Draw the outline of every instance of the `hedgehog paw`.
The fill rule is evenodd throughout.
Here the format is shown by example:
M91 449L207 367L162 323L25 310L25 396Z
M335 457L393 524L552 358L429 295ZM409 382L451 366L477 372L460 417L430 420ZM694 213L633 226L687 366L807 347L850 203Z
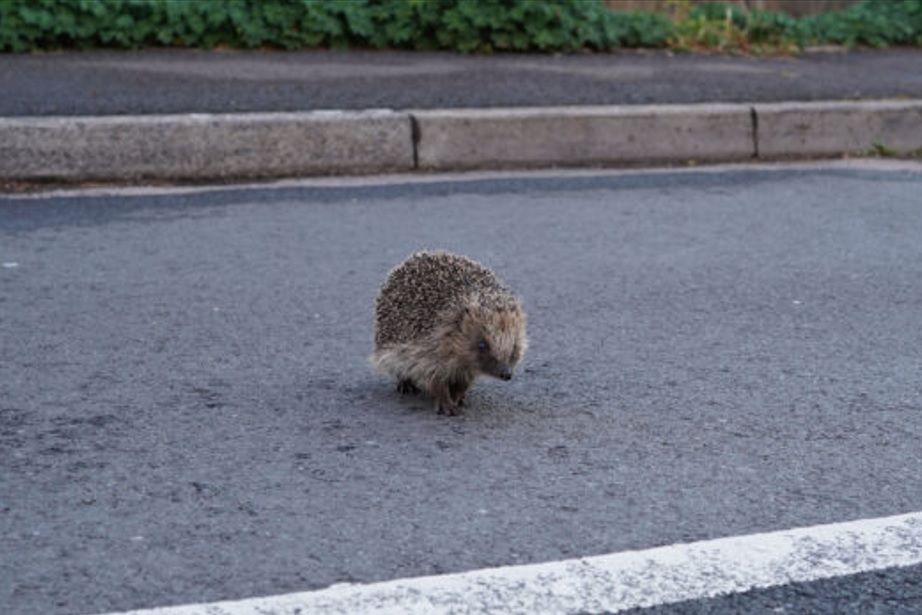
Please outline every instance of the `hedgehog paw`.
M439 415L454 416L462 416L463 412L461 408L456 405L446 402L442 402L436 401L436 410Z

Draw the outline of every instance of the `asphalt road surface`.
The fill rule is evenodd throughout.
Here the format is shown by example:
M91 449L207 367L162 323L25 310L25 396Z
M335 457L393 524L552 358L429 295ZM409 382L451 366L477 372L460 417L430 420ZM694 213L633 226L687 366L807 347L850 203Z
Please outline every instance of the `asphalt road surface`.
M343 582L367 582L555 560L922 510L922 169L745 167L719 170L504 176L474 180L341 180L342 185L0 197L0 611L25 615L85 614L311 590ZM390 266L423 247L444 247L484 261L524 297L532 347L512 382L482 381L470 392L465 417L436 416L426 396L400 398L389 381L368 369L374 295ZM759 591L651 612L799 612L804 605L839 613L910 612L922 606L921 569L916 567Z
M71 52L0 55L0 116L91 115L173 113L205 113L386 108L402 109L578 105L626 105L666 103L808 101L922 97L922 51L915 49L823 51L791 57L742 57L678 54L656 51L564 55L506 54L483 56L417 52L264 52L169 50Z

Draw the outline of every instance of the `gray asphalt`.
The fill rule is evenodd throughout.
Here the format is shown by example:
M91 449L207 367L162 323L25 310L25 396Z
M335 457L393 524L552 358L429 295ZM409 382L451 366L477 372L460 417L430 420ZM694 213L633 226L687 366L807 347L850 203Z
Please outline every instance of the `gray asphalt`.
M521 178L322 188L258 188L169 195L60 196L0 199L0 542L0 606L21 615L99 612L302 591L341 582L363 582L565 558L921 510L922 362L922 217L918 205L922 172L862 170L776 170L755 168L718 172L663 172L575 178ZM402 398L368 367L375 289L391 266L421 247L446 247L489 263L526 300L533 348L513 382L481 382L471 392L465 418L438 417L425 397ZM894 591L918 600L918 585L909 580Z
M0 116L99 115L388 108L399 109L671 103L804 101L922 97L922 51L915 48L878 51L820 51L795 57L761 58L696 55L674 55L664 52L626 52L615 54L461 56L447 53L390 52L209 52L189 50L150 50L135 52L68 52L22 55L0 54Z

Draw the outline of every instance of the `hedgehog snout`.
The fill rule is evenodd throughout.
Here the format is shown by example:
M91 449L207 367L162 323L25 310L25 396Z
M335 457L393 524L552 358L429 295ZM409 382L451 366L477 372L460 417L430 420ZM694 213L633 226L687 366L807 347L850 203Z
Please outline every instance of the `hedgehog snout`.
M513 375L512 368L506 364L500 364L497 369L496 374L497 377L505 381L511 380Z

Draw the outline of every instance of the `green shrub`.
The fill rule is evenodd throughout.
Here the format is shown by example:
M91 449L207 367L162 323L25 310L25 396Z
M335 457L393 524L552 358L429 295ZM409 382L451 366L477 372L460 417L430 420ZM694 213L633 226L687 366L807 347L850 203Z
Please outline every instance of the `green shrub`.
M708 21L726 21L729 14L731 23L741 29L746 28L747 16L746 10L737 5L734 5L723 2L706 2L694 6L688 11L688 19L700 19Z
M673 25L667 16L663 14L643 11L635 12L612 12L607 20L606 26L609 30L608 36L613 40L620 41L618 46L630 48L656 48L665 46L673 32Z
M737 49L748 52L755 51L782 52L804 47L809 44L839 44L847 46L861 45L879 47L894 45L922 45L922 0L863 0L843 10L797 19L783 13L757 10L748 11L739 6L721 2L710 2L693 6L686 0L674 0L673 5L679 13L671 46L681 49L707 48L712 49Z
M514 51L555 51L570 52L582 49L610 50L625 46L663 46L667 38L668 20L664 16L638 12L615 13L608 10L598 1L473 0L442 1L444 7L436 37L440 48L469 52ZM651 23L660 27L640 36L638 32L645 31Z
M832 43L850 46L863 45L880 48L892 45L922 45L922 0L864 0L841 11L822 14L802 19L804 34L810 41L820 43Z
M805 43L803 36L798 27L798 21L784 13L753 10L747 14L746 31L751 43L779 44L783 41L791 41L801 46Z
M624 47L672 47L678 49L712 49L751 52L785 52L807 44L828 43L882 47L889 45L922 45L922 0L864 0L844 10L798 19L780 13L752 10L722 1L693 5L687 0L670 0L676 16L672 20L663 13L610 11L598 0L77 0L0 0L0 51L24 52L34 50L173 46L207 48L343 48L442 49L463 52L571 52L584 49L606 51Z
M463 52L522 51L568 52L581 49L610 50L626 45L664 46L670 25L664 16L645 13L615 13L607 10L600 0L201 0L186 2L163 0L0 0L0 51L69 48L176 46L209 48L217 46L240 48L275 47L287 49L364 47L410 49L445 49Z

